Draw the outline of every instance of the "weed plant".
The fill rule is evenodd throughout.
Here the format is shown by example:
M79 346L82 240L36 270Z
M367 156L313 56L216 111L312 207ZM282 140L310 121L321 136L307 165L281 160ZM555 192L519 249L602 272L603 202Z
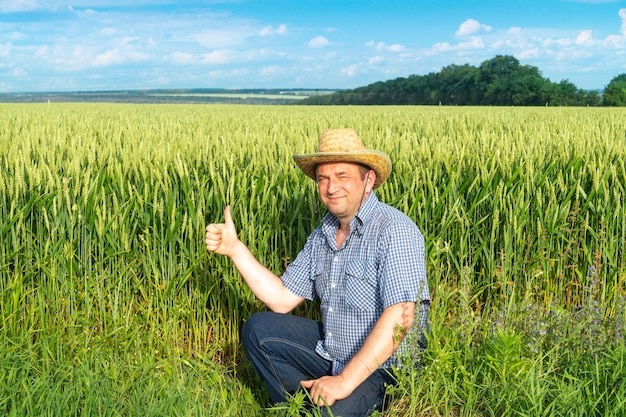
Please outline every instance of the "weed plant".
M428 347L409 352L420 365L402 373L386 416L626 416L625 318L626 172L626 114L624 109L387 107L294 107L272 106L53 104L0 105L0 415L195 416L238 416L295 415L303 411L298 402L269 409L262 385L246 361L238 337L241 324L251 313L263 309L227 259L207 253L202 242L206 223L222 220L224 205L231 204L240 237L263 263L280 275L324 215L313 182L295 168L291 155L314 151L323 128L354 126L368 146L385 151L395 164L390 178L377 191L379 198L413 217L426 237L432 305ZM316 305L303 305L296 313L317 317Z
M464 301L476 297L469 286L456 287L448 296L437 299L434 312L445 317L433 317L428 349L419 352L423 366L401 374L400 385L395 388L396 404L388 415L417 416L626 416L626 367L626 346L623 339L625 330L626 302L622 295L615 303L616 311L607 311L606 305L597 301L599 289L596 281L590 280L584 304L569 310L555 304L546 308L529 294L517 303L478 312Z

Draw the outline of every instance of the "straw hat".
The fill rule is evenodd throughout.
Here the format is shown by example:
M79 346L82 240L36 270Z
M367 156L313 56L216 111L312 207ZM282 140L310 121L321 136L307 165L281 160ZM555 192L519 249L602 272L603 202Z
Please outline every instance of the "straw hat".
M382 152L375 150L366 149L364 145L354 129L348 128L343 129L329 129L324 131L320 138L317 152L312 154L294 155L293 159L304 173L312 179L316 180L316 165L327 162L348 162L359 163L367 166L376 172L376 179L373 188L377 188L386 180L390 173L392 165L390 160L387 155Z

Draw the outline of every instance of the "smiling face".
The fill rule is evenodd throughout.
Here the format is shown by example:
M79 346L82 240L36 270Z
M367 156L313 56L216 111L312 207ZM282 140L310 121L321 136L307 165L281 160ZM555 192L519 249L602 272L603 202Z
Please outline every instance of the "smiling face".
M316 169L316 178L321 201L328 210L335 215L343 226L347 226L352 218L354 217L362 203L371 191L376 178L376 175L374 171L358 164L341 162L337 163L332 162L319 164Z

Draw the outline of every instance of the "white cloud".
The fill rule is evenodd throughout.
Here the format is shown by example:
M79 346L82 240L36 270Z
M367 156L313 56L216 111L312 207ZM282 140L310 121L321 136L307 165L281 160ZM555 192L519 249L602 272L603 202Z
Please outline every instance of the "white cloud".
M463 42L453 45L447 42L443 42L434 44L429 50L429 54L438 54L452 52L468 51L470 50L485 49L485 44L482 37L477 36L473 36L470 41Z
M237 56L236 52L229 50L216 50L209 53L203 55L202 60L203 63L212 64L225 64L230 62Z
M37 0L0 0L0 12L4 13L21 12L35 10L40 7Z
M453 50L454 47L449 43L447 42L437 42L430 48L426 51L430 54L444 53L448 51Z
M495 29L482 24L472 19L468 19L457 29L456 36L473 34L470 40L455 42L436 42L425 53L430 56L439 56L453 62L463 60L467 61L467 57L476 64L497 54L515 55L518 59L528 60L530 65L538 65L541 69L550 68L550 63L559 60L577 61L581 63L594 56L598 56L598 61L605 61L626 48L626 35L608 35L604 39L594 37L594 32L590 29L576 30L544 28L523 28L515 26L507 29ZM621 9L619 13L621 18L622 32L626 30L626 9ZM571 67L560 71L573 71ZM538 59L544 60L541 64Z
M97 66L107 66L115 63L119 63L123 62L123 60L119 50L117 49L113 49L105 52L96 56L94 60L91 61L92 65Z
M404 46L397 44L387 45L380 43L379 45L382 49L393 52L400 52L404 50Z
M267 66L269 67L264 67L259 71L259 75L262 76L270 76L279 74L283 72L282 68L278 66Z
M330 45L330 41L326 38L323 36L319 36L310 40L307 44L309 48L317 49L324 48Z
M267 36L276 35L283 35L287 33L287 27L285 24L281 24L278 28L274 29L274 27L270 25L263 27L259 32L259 36L263 37Z
M535 47L535 48L523 50L516 55L517 58L521 60L522 59L526 59L535 58L539 56L540 55L540 51L538 47Z
M177 65L181 65L196 64L197 60L194 55L186 52L177 51L169 55L168 59L173 63Z
M571 45L575 43L575 39L573 38L561 38L553 40L557 46L562 47L566 47Z
M405 50L405 48L403 45L397 44L391 44L393 45L389 45L387 49L392 52L401 52Z
M593 43L592 40L592 31L590 30L585 30L581 32L580 32L575 41L577 45L589 45Z
M336 59L338 55L336 51L333 51L325 53L324 58L325 61L332 61Z
M109 27L105 27L101 29L100 28L99 34L105 37L111 37L115 35L118 31L118 29L117 28Z
M136 36L126 36L119 39L119 40L122 45L129 45L135 43L135 42L140 40L140 38Z
M487 25L482 24L474 19L468 19L462 23L455 34L457 36L465 36L472 35L478 33L482 33L491 32L492 27Z
M133 51L129 52L121 51L117 49L112 49L105 52L96 56L91 62L92 65L97 67L100 66L105 66L116 65L125 63L130 62L138 62L148 60L150 56L147 54Z
M45 57L49 55L49 47L47 46L43 46L41 47L40 47L36 50L34 55L37 57Z
M209 49L229 48L233 48L245 45L248 38L257 34L258 32L254 28L249 26L239 27L232 26L234 27L222 28L217 28L205 29L196 33L191 35L191 39L192 39L201 45ZM184 36L181 41L185 40Z
M11 77L18 78L23 78L27 76L28 75L26 71L24 69L20 68L15 68L9 72L9 74Z
M483 49L485 48L485 44L483 40L483 38L477 36L473 36L470 41L465 42L461 42L459 45L460 49L465 50L479 49Z
M12 48L12 44L10 42L6 42L8 43L0 44L0 57L5 57L9 56Z
M613 45L614 47L618 47L622 46L625 42L626 40L626 36L610 35L604 39L604 43L608 45Z
M354 64L347 67L341 69L341 73L346 75L349 77L353 77L356 73L358 68L356 64Z
M28 35L22 32L16 31L11 31L13 32L4 33L4 34L0 33L0 39L7 39L13 41L20 41L25 40L29 38Z
M591 57L592 56L589 51L581 50L570 50L566 51L558 51L555 56L556 61L574 61L578 59Z
M400 76L437 70L451 63L469 63L475 65L498 54L512 55L528 64L537 66L548 76L560 64L558 76L573 77L583 68L613 68L626 62L622 53L626 53L626 9L622 3L616 3L610 22L603 27L591 26L560 29L545 27L492 27L473 19L467 19L430 42L431 48L418 50L422 37L390 37L386 42L355 40L372 32L346 34L351 28L317 26L319 22L261 20L263 16L249 17L237 16L234 12L216 12L210 6L155 7L173 3L169 0L134 0L130 9L125 7L129 0L0 0L0 12L38 10L49 17L44 19L33 13L34 20L23 22L4 18L0 35L0 66L9 70L22 67L30 78L0 88L21 90L23 85L49 89L49 85L97 85L86 80L102 79L101 85L107 88L114 86L153 85L163 79L179 85L208 84L232 87L239 82L244 87L269 83L291 83L295 81L321 86L338 82L334 87L347 87L378 79L384 74ZM584 57L591 53L595 54L590 61ZM340 81L333 81L333 75L340 75ZM340 35L345 48L336 41ZM115 71L107 70L114 64Z
M328 46L330 43L326 37L322 36L318 36L308 41L308 46L311 48L322 48Z
M96 15L97 13L95 10L91 9L79 10L75 9L71 6L69 6L68 9L69 11L74 13L80 17L88 17Z
M369 41L365 43L365 46L376 49L378 51L379 51L402 52L406 50L406 46L399 44L394 44L388 45L384 42L380 41L380 42Z

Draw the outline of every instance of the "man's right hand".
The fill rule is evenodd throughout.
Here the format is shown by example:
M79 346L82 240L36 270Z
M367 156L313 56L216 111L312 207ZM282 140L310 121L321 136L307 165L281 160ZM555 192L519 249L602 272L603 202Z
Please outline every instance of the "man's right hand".
M232 260L239 272L254 294L273 311L281 313L287 313L304 300L285 287L280 277L259 263L247 247L239 240L231 214L230 205L224 209L224 223L210 224L206 227L206 236L205 241L207 250L219 254L226 255Z
M238 242L237 232L230 212L230 206L227 206L224 211L224 217L225 223L213 224L207 225L205 241L207 250L219 254L230 256L232 250Z

